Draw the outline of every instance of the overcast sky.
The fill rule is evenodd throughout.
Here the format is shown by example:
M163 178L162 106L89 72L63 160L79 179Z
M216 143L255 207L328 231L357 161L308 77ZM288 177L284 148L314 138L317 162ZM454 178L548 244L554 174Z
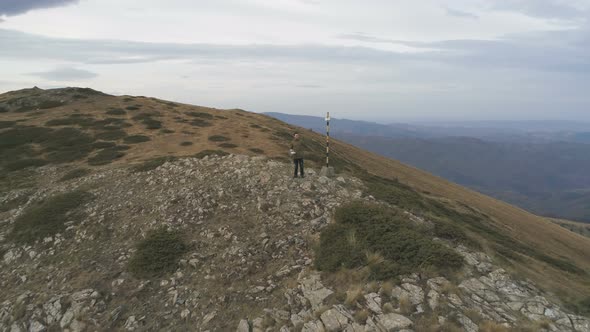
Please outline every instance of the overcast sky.
M540 120L553 119L590 121L590 0L245 0L0 0L0 92L34 86L42 87L83 86L115 94L145 95L206 106L315 115L330 111L336 117L391 122L419 120Z

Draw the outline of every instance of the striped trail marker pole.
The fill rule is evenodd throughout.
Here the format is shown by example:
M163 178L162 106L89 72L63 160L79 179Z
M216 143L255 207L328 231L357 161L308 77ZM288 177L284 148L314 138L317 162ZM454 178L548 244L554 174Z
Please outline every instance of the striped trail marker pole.
M329 168L329 162L330 142L330 114L331 113L327 112L325 120L326 120L326 167Z
M328 111L325 118L326 122L326 165L321 169L320 174L320 175L328 177L333 177L335 174L334 168L329 166L330 143L330 114Z

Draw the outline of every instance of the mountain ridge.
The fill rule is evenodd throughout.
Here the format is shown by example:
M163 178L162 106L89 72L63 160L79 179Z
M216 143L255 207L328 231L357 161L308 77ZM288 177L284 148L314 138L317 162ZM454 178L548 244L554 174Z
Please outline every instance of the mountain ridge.
M223 324L218 315L220 309L213 302L226 303L232 294L208 294L202 303L196 293L206 294L193 284L188 299L208 310L185 308L176 301L190 284L183 280L179 289L174 286L187 273L212 282L223 273L225 282L231 279L231 272L214 273L209 263L196 271L190 270L191 259L197 267L203 262L220 263L224 254L239 261L249 256L239 249L250 250L264 268L280 274L282 266L275 266L265 256L273 253L257 250L259 243L282 245L298 266L309 266L314 255L310 247L331 221L334 209L349 199L375 200L413 215L412 220L428 220L427 232L463 237L504 267L524 279L529 278L548 292L547 296L568 305L582 301L590 288L587 276L590 271L590 241L524 211L413 168L335 140L333 144L333 162L340 176L334 180L317 176L317 168L323 164L323 136L265 116L238 110L220 110L142 97L116 97L74 88L70 89L22 91L0 95L2 126L0 130L3 175L0 179L1 214L4 220L0 227L3 264L23 275L24 279L7 278L1 286L6 289L45 277L33 274L32 266L49 267L56 263L72 269L76 281L73 291L86 287L92 292L58 298L39 298L35 295L11 294L7 321L22 323L19 319L26 317L29 324L53 325L68 312L60 309L51 317L52 308L67 306L70 296L74 303L104 302L110 314L96 312L102 324L109 320L117 329L145 323L140 315L128 315L124 322L118 318L126 312L121 298L111 293L140 298L143 289L174 298L171 314L197 320L204 329L207 324ZM125 266L137 250L134 245L159 224L175 229L185 229L197 243L202 242L201 252L188 245L189 254L169 278L143 279L132 276ZM85 189L99 199L83 205L87 216L76 223L77 212L63 212L73 219L47 241L41 238L23 245L11 239L16 221L35 217L31 208L44 209L42 202L65 189ZM107 273L110 283L93 286L66 259L67 249L89 253L86 244L110 234L119 234L110 263L96 251L85 267ZM310 177L300 182L292 181L286 155L291 134L300 131L308 145ZM273 227L272 218L281 218L280 230L293 238L281 239L282 233L250 234L240 223L241 203L247 207L244 222ZM74 285L51 279L57 290L70 288ZM35 301L42 301L43 317L34 316ZM163 287L175 287L169 292L148 285L154 279ZM166 316L166 310L151 302L158 313ZM244 244L229 246L235 237L241 241L243 235ZM297 193L296 202L290 202L290 189ZM311 236L295 235L293 227ZM288 222L291 215L298 216L295 225ZM136 218L140 234L133 232ZM240 311L234 326L244 317ZM206 215L201 224L197 215ZM81 307L71 307L71 315ZM289 288L281 282L279 289ZM568 283L559 282L566 276ZM38 262L53 262L47 266Z

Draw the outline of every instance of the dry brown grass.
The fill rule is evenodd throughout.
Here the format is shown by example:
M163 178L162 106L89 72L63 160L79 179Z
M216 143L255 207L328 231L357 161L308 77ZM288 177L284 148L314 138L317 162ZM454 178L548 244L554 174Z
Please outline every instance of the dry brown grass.
M490 321L483 321L479 326L481 332L510 332L510 329L504 326L494 322Z
M364 299L363 288L363 287L359 285L355 285L348 289L346 293L346 298L344 303L348 306L351 307L362 301Z
M413 313L415 308L414 307L410 300L407 296L402 296L399 300L399 307L400 313L407 315Z
M383 282L380 289L380 295L385 297L390 298L392 294L392 292L394 285L391 281L385 281L387 282Z
M354 318L357 323L361 324L365 324L366 322L366 321L370 315L370 312L366 309L361 309L354 314Z

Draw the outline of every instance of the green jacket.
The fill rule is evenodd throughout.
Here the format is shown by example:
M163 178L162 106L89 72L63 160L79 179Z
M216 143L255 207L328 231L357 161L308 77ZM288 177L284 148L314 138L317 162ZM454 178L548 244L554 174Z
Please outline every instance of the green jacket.
M295 159L305 158L306 152L306 148L305 143L304 143L302 138L297 139L299 140L292 140L290 147L291 150L295 151L295 154L292 154L290 158Z

